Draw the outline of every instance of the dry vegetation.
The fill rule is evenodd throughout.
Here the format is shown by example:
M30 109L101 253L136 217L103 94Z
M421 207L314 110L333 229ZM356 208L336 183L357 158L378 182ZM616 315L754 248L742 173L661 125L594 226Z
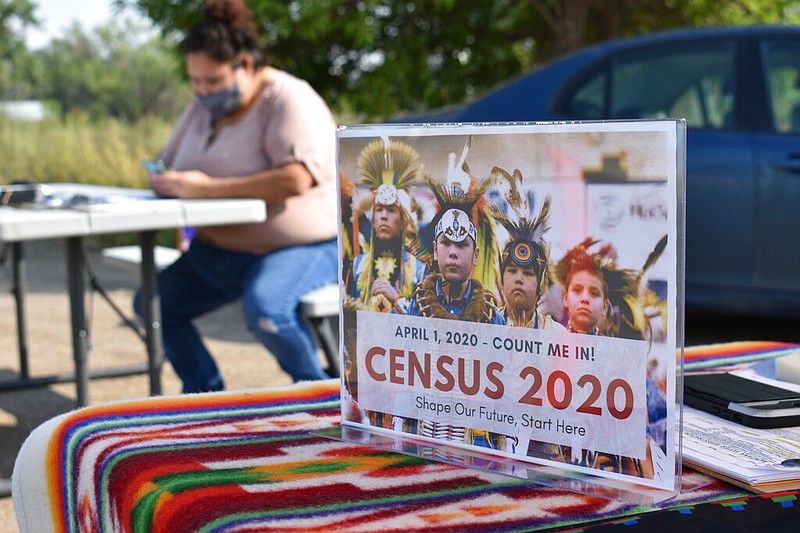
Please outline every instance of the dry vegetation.
M89 120L85 115L73 114L63 120L47 120L40 122L19 122L0 120L0 159L3 163L2 183L14 181L84 183L137 187L147 187L147 176L141 166L141 160L152 158L167 139L172 126L169 122L152 119L142 120L132 124L110 119L99 122Z

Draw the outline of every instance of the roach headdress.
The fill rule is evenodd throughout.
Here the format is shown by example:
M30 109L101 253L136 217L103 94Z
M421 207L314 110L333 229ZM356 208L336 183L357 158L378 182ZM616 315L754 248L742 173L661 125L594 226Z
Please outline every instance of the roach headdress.
M667 244L666 234L658 242L647 258L641 269L618 269L616 248L611 244L605 244L592 253L588 251L600 242L594 239L588 238L578 245L569 250L556 266L555 275L558 282L567 290L569 280L574 272L587 271L596 273L603 279L605 294L611 305L607 335L643 339L649 326L649 320L644 311L641 295L641 283L647 270L655 263L662 254Z
M483 196L494 182L494 175L479 182L471 173L466 161L472 141L471 135L467 140L459 158L453 153L449 153L447 174L444 182L434 180L428 176L424 176L428 185L436 197L439 207L438 213L434 220L435 225L434 240L443 234L452 241L460 242L470 236L479 250L479 259L473 276L487 289L493 290L496 284L497 274L494 264L497 245L493 222L488 205Z
M544 234L550 229L549 222L551 199L549 195L545 198L538 216L534 216L528 197L520 193L519 186L522 180L522 174L516 169L513 175L496 166L491 173L507 181L508 187L505 196L509 208L507 214L502 210L494 206L492 210L492 215L508 233L509 239L500 254L500 269L502 273L511 262L525 268L533 268L537 275L539 294L543 295L549 283L549 248L544 240Z

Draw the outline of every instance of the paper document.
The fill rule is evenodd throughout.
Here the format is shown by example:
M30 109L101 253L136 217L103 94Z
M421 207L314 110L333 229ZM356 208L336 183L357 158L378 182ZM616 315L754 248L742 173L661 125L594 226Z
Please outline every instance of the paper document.
M750 486L767 483L797 481L800 485L800 427L768 429L757 429L738 424L684 405L683 412L683 443L682 452L684 459L693 464L734 479ZM794 389L793 385L765 379L759 380L786 388ZM758 378L752 374L745 374L751 378Z
M683 456L693 462L750 483L758 483L796 479L800 480L800 427L761 430L747 427L689 407L684 407L683 428Z

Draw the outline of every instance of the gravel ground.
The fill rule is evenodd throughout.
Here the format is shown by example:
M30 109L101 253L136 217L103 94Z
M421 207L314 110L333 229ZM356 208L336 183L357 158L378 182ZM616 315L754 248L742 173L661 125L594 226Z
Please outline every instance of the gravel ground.
M26 244L26 310L29 352L29 371L31 376L73 371L64 253L60 241L42 241ZM240 389L289 384L292 380L280 370L274 359L251 335L245 328L237 305L231 305L203 318L198 324L222 371L229 389ZM30 431L46 420L76 407L75 383L62 383L49 386L0 392L0 492L7 488L18 450ZM89 358L91 368L102 368L146 362L145 346L98 293L90 292L86 301L91 347ZM19 363L14 300L12 294L12 275L8 259L0 268L0 381L12 379L17 375ZM137 285L137 276L104 266L98 251L88 250L88 263L115 304L130 316L132 294ZM127 377L92 380L89 387L90 405L147 396L149 389L146 374ZM0 497L0 533L18 533L11 497ZM162 390L165 395L180 392L180 383L167 363L162 374Z

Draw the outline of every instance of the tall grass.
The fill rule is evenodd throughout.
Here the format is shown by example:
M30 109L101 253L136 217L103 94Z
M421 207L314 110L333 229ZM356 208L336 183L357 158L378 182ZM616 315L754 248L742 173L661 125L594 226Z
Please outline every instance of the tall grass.
M0 183L9 183L13 181L25 181L43 183L82 183L147 188L147 175L141 165L141 160L153 158L169 136L173 124L159 119L147 119L131 124L112 119L93 121L83 114L73 114L62 120L48 120L40 122L23 122L0 120L0 159L3 168Z
M82 114L73 114L63 120L52 119L40 122L23 122L0 119L0 161L2 165L0 184L22 181L37 183L75 183L148 188L148 175L141 165L142 159L152 159L166 141L172 129L172 123L158 119L148 119L132 123L109 119L97 122ZM90 238L90 244L96 248L138 242L135 234L110 234ZM175 246L175 231L167 230L158 234L158 244Z

